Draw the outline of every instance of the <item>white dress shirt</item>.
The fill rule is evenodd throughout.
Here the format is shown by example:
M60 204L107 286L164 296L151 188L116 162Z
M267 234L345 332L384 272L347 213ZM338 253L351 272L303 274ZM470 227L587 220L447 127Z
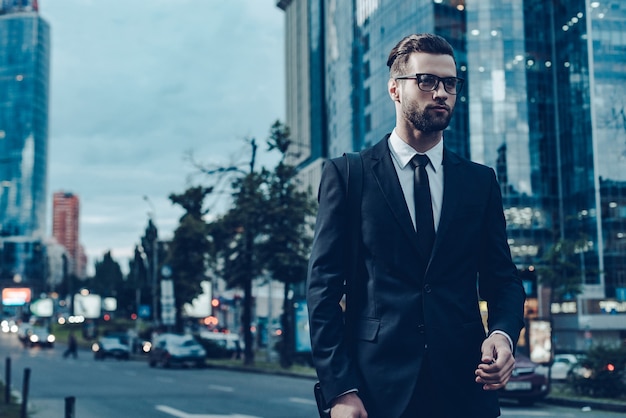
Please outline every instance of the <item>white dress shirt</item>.
M413 157L418 153L409 145L399 137L394 128L388 140L389 147L392 158L414 227L416 229L416 220L414 203L414 169L410 162ZM424 154L428 156L431 163L426 166L428 177L430 191L435 232L437 231L440 218L443 196L444 173L443 166L443 139L437 145L429 150Z

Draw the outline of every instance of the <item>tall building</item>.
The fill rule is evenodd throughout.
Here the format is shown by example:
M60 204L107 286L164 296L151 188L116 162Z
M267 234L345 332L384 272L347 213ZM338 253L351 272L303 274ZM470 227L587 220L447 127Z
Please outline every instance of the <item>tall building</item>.
M56 241L66 249L68 258L68 272L72 273L76 276L81 278L85 276L84 272L85 268L84 252L80 244L79 225L80 204L78 196L72 193L60 191L53 194L53 200L52 215L53 221L52 234Z
M0 282L15 283L18 279L26 283L44 283L45 269L32 269L29 265L43 266L45 255L41 242L45 235L47 164L49 71L50 55L50 36L48 23L38 15L36 0L0 0Z
M455 49L459 74L467 84L458 98L453 122L444 134L446 145L463 156L494 168L500 182L512 254L528 292L528 315L547 317L552 312L558 347L580 349L587 345L592 332L594 341L626 339L626 113L626 2L615 0L356 0L348 3L335 0L283 0L276 2L286 15L287 119L302 159L296 161L302 168L303 178L316 191L323 160L374 144L394 127L395 111L387 92L387 54L397 41L411 33L434 32L447 38ZM568 295L556 302L537 283L537 272L547 267L544 256L559 242L573 242L575 250L568 258L583 281L582 296Z

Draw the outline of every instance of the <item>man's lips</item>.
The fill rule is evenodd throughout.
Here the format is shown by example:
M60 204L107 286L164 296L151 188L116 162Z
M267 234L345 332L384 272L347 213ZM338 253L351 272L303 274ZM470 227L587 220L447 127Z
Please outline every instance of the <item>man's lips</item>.
M450 110L448 106L442 105L437 105L433 106L430 106L427 108L433 110L438 111L444 111L449 112Z

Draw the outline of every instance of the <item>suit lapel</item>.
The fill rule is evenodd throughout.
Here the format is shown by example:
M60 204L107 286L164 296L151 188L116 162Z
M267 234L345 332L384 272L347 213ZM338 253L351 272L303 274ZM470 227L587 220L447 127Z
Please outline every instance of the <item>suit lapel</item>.
M467 180L463 178L463 174L460 168L461 161L458 156L444 147L444 187L441 214L433 249L433 254L435 254L441 244L446 233L451 220L458 206L457 204L458 198L461 194L463 186L463 182Z
M390 153L388 146L388 134L385 138L373 147L371 165L374 177L387 204L395 219L406 236L419 253L417 237L397 175Z

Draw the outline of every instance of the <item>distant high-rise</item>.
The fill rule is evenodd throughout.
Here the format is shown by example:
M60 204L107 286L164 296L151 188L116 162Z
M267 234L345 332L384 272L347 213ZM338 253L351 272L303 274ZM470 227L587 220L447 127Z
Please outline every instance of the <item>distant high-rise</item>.
M500 182L512 255L528 288L529 310L547 316L551 311L560 315L555 323L562 348L582 349L586 343L584 330L592 331L597 339L625 338L626 330L622 316L598 316L607 313L626 313L626 68L626 2L614 0L393 0L356 0L348 3L335 0L280 0L275 4L286 12L287 122L302 160L296 161L313 191L317 190L322 164L326 159L376 143L395 126L395 112L387 91L388 71L386 64L387 54L401 38L412 33L432 32L444 36L454 47L460 77L467 79L450 126L444 133L445 145L462 155L494 168ZM550 306L538 290L536 272L547 266L544 257L559 241L573 243L576 251L567 257L584 284L582 298L565 295L563 300Z
M0 286L30 286L36 294L46 290L48 274L46 248L44 244L46 229L48 115L49 67L50 61L50 36L48 23L39 16L36 0L0 0Z
M79 220L80 204L78 196L72 193L59 191L53 194L53 200L52 215L53 221L52 234L56 241L66 249L68 256L68 271L75 274L78 277L83 277L84 263L84 255L79 242Z
M0 236L26 236L43 238L45 234L47 164L49 71L50 55L50 36L48 23L37 14L37 1L19 0L3 0L0 4Z

